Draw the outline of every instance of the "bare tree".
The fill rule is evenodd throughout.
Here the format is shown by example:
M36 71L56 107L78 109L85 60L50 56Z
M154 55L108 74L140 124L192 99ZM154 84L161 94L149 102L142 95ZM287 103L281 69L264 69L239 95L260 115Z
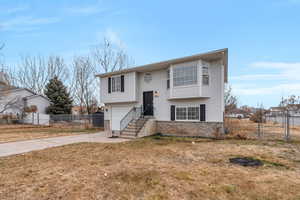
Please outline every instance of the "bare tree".
M3 71L4 67L4 63L2 59L2 55L3 56L1 52L3 50L4 46L4 44L0 44L0 70Z
M2 114L6 111L9 110L13 110L18 111L23 113L25 106L25 104L23 100L20 96L16 96L11 98L8 97L8 94L3 94L4 93L0 92L0 95L3 95L1 99L0 100L0 114ZM7 97L8 98L3 98L3 97Z
M55 76L59 78L58 79L62 80L66 80L68 78L69 72L67 67L65 63L63 58L59 56L51 56L48 58L47 67L48 75L48 79L51 79L55 77Z
M94 48L93 50L92 48L92 55L95 62L97 66L97 72L103 72L105 73L123 69L128 67L131 61L130 60L125 50L117 46L113 45L113 44L109 39L105 38L104 38L102 43Z
M0 50L2 50L4 48L5 44L3 43L4 44L0 44Z
M18 69L14 74L16 80L17 86L27 88L39 94L43 94L45 86L49 80L55 76L59 77L62 80L66 80L68 73L68 71L63 59L58 56L50 56L49 58L45 58L40 56L27 56L21 58L21 63Z
M228 86L226 86L224 95L225 107L225 113L229 113L233 111L233 110L237 108L238 100L238 98L232 94L232 89L230 85Z
M73 68L72 66L73 71L72 92L74 100L79 104L82 113L86 110L88 114L92 113L92 110L95 105L95 100L97 103L95 96L96 79L94 75L95 74L95 70L91 60L89 57L82 56L80 57L74 57L73 62Z

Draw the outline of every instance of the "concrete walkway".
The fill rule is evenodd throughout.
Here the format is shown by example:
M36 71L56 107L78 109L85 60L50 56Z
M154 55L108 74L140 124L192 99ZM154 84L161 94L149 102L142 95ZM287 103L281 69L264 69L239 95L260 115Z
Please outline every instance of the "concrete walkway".
M107 136L105 132L99 132L101 133L90 134L86 134L71 136L64 136L51 138L39 139L23 141L0 144L0 157L8 156L18 154L24 153L37 150L40 150L53 147L61 146L69 144L85 142L89 142L110 143L118 143L122 142L129 141L128 139L116 138L107 138Z

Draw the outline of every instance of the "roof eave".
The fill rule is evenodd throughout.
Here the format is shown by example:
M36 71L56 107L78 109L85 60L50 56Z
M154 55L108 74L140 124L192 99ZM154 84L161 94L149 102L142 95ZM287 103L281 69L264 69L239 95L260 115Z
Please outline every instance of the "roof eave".
M166 66L183 62L187 62L199 59L203 59L208 56L216 54L214 55L216 55L220 53L223 53L222 60L224 67L224 80L227 84L228 80L228 49L226 48L222 49L220 49L218 50L212 51L205 53L198 54L190 56L178 58L160 62L144 65L126 69L121 70L117 71L100 74L96 75L96 77L98 77L102 78L114 75L118 75L119 74L133 72L138 71L142 69L147 67L162 66Z

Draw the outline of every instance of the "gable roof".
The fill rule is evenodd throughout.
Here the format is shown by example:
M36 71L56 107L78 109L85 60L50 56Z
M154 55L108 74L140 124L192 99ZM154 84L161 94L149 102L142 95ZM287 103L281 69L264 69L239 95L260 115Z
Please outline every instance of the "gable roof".
M7 91L13 93L25 90L25 91L29 91L27 92L31 93L31 95L23 97L23 98L28 99L36 98L37 97L41 97L47 100L48 101L50 101L48 98L42 95L37 94L31 90L26 88L19 88L13 87L11 88L3 91ZM1 89L0 91L1 93Z
M185 57L178 58L160 62L144 65L131 68L129 68L117 71L100 74L96 75L98 77L103 78L108 76L117 75L122 73L137 72L141 72L152 71L166 68L167 67L174 64L180 64L178 63L188 62L200 59L207 61L215 61L220 60L223 62L224 68L224 81L227 82L228 80L228 50L226 47L225 49L221 49L204 53L194 55Z

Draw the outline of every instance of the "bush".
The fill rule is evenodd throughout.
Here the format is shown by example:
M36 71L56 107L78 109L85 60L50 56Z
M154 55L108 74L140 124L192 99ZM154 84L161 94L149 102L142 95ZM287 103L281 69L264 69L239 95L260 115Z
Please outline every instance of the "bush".
M264 117L264 112L263 110L259 110L255 112L250 118L250 120L256 123L265 123L266 121Z

